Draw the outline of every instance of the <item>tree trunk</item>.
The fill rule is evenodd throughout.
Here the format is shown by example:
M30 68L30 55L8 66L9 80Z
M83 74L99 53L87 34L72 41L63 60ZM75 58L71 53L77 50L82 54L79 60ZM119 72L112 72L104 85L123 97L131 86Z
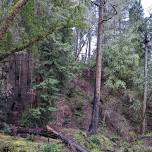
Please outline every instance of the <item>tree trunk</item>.
M99 120L99 110L100 100L101 84L101 76L102 60L101 62L102 58L102 41L104 29L103 28L103 15L104 9L102 4L103 4L102 0L100 0L99 12L98 27L97 43L96 58L96 80L94 94L93 104L92 115L91 123L89 127L89 133L92 134L96 134Z
M148 85L148 53L147 46L148 42L147 37L147 33L145 33L144 48L145 57L144 64L144 97L142 111L142 120L141 133L144 134L146 130L146 114L147 100Z
M57 138L61 140L65 143L71 146L72 147L73 147L79 152L90 152L85 149L78 143L72 139L71 139L63 134L63 133L55 131L55 130L49 127L47 127L47 130L57 136Z
M7 32L10 26L12 26L13 23L16 17L22 10L26 5L28 1L29 0L20 0L15 4L16 5L12 7L7 18L6 18L2 24L2 27L0 29L0 40L2 40L4 36Z

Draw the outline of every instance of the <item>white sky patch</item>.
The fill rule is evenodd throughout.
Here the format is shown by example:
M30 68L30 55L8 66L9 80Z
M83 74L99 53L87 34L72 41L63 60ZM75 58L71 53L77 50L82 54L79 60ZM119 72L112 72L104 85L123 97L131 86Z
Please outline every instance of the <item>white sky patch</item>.
M152 13L152 0L141 0L142 5L144 9L145 15L145 16L149 16L150 13Z

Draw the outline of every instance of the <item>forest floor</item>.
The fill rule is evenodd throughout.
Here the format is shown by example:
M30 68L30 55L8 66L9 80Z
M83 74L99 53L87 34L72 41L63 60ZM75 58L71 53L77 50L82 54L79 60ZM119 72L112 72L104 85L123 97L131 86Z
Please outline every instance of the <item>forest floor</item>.
M77 129L63 129L64 133L65 133L70 136L86 148L88 151L93 152L150 152L152 151L152 147L149 146L147 142L148 142L150 138L152 141L152 135L150 135L150 134L143 138L145 139L145 140L137 138L132 141L127 141L119 136L113 134L110 138L106 129L101 129L97 135L90 136L88 137L85 132L82 131ZM11 136L2 134L1 132L0 137L0 152L73 152L73 149L67 145L63 144L60 140L54 139L50 139L39 136L33 136L31 135L25 138Z

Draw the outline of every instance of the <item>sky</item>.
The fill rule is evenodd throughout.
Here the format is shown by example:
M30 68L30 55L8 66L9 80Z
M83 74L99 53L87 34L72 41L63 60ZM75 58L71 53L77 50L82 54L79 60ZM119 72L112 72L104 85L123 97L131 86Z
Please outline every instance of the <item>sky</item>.
M141 0L145 13L145 16L149 16L149 12L151 12L152 14L152 0Z

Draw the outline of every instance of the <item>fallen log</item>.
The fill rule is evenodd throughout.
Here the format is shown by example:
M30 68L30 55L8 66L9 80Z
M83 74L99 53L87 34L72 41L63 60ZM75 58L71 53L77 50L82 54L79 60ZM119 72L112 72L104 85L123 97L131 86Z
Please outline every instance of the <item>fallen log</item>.
M70 146L75 148L77 151L82 152L90 152L88 151L81 146L83 145L81 145L74 140L72 139L60 132L55 131L54 129L48 126L47 125L47 130L52 133L58 137L58 139L62 140L64 143L70 145Z
M67 137L64 133L60 132L59 132L48 126L45 128L40 128L32 129L28 128L16 127L12 127L11 129L12 135L25 134L35 135L39 135L44 137L56 139L59 139L64 143L68 145L73 149L74 149L79 152L89 152L89 151L85 149L85 148L73 139L71 139L68 135Z
M11 135L15 136L18 135L23 134L34 135L38 136L37 135L46 137L47 138L51 138L56 139L56 136L52 133L47 131L47 128L30 128L16 127L11 127Z

